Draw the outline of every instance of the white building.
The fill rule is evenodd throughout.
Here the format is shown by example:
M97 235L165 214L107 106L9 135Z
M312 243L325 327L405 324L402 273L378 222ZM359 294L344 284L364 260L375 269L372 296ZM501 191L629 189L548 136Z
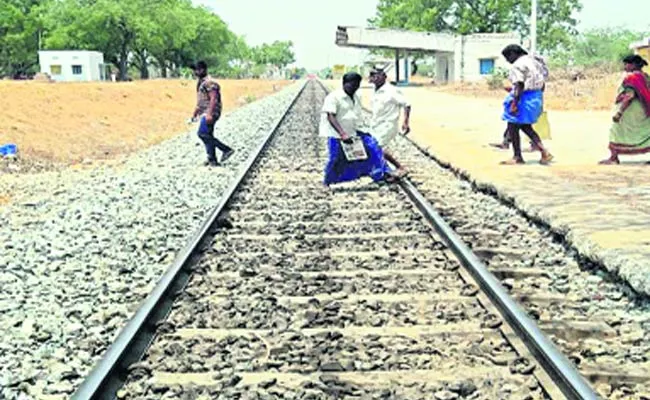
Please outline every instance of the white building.
M338 27L336 38L336 44L343 47L351 47L371 49L395 50L394 76L395 82L408 83L410 64L408 52L426 52L435 58L436 73L435 80L440 83L463 81L478 81L490 75L499 67L508 68L509 66L501 54L502 49L510 44L523 44L520 35L514 33L492 34L457 35L444 33L424 32L417 32L402 30L369 28L351 27Z
M54 51L49 50L47 51L39 51L39 56L40 72L48 74L54 81L97 81L106 79L106 70L102 53L94 51L84 51L76 50Z

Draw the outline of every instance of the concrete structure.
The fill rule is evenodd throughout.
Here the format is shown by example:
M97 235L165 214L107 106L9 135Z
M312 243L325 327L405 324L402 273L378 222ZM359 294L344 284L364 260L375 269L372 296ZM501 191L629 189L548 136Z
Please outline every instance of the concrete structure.
M650 64L650 36L640 41L631 44L630 48L637 54L644 58ZM644 68L646 72L650 73L650 66Z
M442 83L461 81L478 81L491 74L499 67L507 68L508 64L501 55L501 50L506 46L513 43L528 45L522 41L520 35L514 33L494 34L455 35L446 33L418 32L399 30L339 26L336 35L336 45L344 47L391 50L395 50L395 61L394 80L399 84L408 84L408 79L411 61L407 52L423 52L430 53L435 57L436 65L436 81Z
M106 69L102 53L93 51L87 51L68 50L64 51L39 51L39 56L40 72L48 74L54 81L97 81L106 79Z

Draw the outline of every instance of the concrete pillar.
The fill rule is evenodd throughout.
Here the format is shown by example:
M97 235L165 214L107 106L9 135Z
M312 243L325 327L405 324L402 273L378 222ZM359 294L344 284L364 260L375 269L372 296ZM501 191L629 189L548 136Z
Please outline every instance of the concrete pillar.
M395 52L395 81L396 83L399 82L400 78L400 70L399 59L400 53L399 49L396 49Z
M404 78L403 80L407 85L409 81L410 70L409 59L408 55L408 51L405 50L404 55L404 59L403 57L404 63Z
M453 69L451 68L452 73L450 73L450 81L463 81L463 67L464 47L464 43L465 39L461 36L456 38L455 43L455 47L453 57Z

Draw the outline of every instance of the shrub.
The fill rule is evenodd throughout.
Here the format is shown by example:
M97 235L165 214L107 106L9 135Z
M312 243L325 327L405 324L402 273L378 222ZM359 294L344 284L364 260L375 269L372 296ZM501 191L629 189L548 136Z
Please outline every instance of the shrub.
M507 78L508 74L507 70L503 68L497 68L492 75L491 74L487 80L488 86L491 90L498 90L503 89L503 81Z

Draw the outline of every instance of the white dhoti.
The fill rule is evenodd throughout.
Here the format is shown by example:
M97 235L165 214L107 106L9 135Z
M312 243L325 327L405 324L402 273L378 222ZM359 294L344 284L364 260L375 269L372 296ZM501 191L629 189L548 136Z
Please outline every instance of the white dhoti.
M377 140L380 146L384 149L389 148L394 141L400 131L399 126L400 112L402 108L409 107L409 103L398 89L389 84L385 84L375 91L372 101L372 106L371 133Z
M372 130L372 134L377 140L379 144L382 148L389 148L391 144L397 136L399 131L398 128L398 124L395 122L389 121L373 126Z

